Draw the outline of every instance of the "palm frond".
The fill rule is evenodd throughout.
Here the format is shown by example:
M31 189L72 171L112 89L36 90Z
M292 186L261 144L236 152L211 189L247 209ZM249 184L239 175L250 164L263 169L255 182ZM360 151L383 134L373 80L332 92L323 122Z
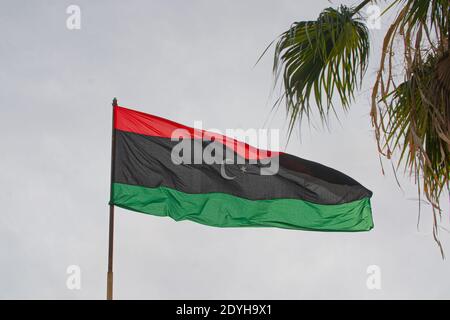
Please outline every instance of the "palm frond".
M297 120L301 120L305 117L309 118L313 110L311 99L314 101L321 119L327 122L330 111L334 111L333 98L337 95L343 108L348 108L354 97L354 92L360 85L363 76L367 68L370 48L368 30L365 24L353 10L345 6L341 6L337 9L329 8L325 9L316 21L303 21L294 23L289 30L283 33L276 44L273 70L276 81L282 76L284 92L282 96L285 100L288 114L290 118L289 125L290 132Z
M380 153L389 157L395 150L399 151L398 167L402 164L414 176L419 189L419 196L422 191L432 206L434 222L433 235L444 255L438 236L438 218L441 213L440 199L443 191L449 188L450 178L450 64L448 40L450 27L449 0L401 0L398 14L385 36L380 64L372 95L372 109L371 114ZM403 61L403 80L393 77L393 62L394 57ZM395 44L399 38L404 46L399 48Z

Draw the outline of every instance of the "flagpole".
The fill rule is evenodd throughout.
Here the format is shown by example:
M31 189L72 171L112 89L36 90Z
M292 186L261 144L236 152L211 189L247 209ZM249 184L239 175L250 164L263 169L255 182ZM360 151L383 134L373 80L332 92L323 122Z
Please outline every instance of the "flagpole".
M108 257L108 261L107 284L107 300L113 300L113 250L114 228L114 206L111 202L109 205L109 234ZM115 114L114 109L117 105L117 100L118 99L114 98L112 104L112 125L111 148L111 167L110 190L110 200L112 199L114 170L115 166L115 132L114 128Z

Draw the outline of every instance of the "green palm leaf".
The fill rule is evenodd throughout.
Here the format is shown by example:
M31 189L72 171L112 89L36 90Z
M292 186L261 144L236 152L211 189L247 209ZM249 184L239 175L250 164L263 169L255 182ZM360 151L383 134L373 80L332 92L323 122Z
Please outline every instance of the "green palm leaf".
M314 100L321 119L326 122L330 111L334 111L333 98L336 94L345 110L350 104L367 68L370 47L368 31L366 26L351 8L342 6L338 9L326 8L315 21L304 21L294 23L290 29L281 35L276 46L273 71L277 80L282 75L284 92L280 101L285 100L290 120L289 124L291 132L296 119L309 118L313 107L310 100Z

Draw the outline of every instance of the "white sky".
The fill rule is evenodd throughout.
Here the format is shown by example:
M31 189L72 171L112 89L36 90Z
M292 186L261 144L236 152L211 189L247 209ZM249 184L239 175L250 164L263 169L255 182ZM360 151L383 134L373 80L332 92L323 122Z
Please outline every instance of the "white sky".
M328 1L269 0L147 1L4 1L0 2L0 135L0 203L0 298L104 299L106 286L111 110L111 99L117 95L120 104L190 125L201 119L205 128L261 128L270 115L269 127L286 130L284 107L271 116L272 51L253 69L256 60L267 44L295 21L316 18L321 9L331 5ZM375 228L368 233L326 233L271 229L222 229L139 214L116 209L115 268L115 297L143 299L251 298L259 299L348 298L450 298L449 260L443 261L432 238L429 206L423 206L420 230L416 229L418 204L414 185L400 175L403 191L397 187L389 163L385 162L386 176L382 176L369 116L370 87L379 57L381 38L389 23L386 16L380 30L372 30L372 56L364 87L359 93L350 113L331 123L331 131L304 128L301 143L296 132L288 146L287 152L328 165L353 177L374 192L372 200ZM81 266L82 290L67 290L66 285L66 267L73 264ZM66 8L73 3L81 7L81 30L68 30ZM367 290L368 265L378 265L381 269L382 290ZM440 234L448 256L450 252L449 233L442 229ZM441 224L449 230L448 205ZM354 1L333 1L337 4Z

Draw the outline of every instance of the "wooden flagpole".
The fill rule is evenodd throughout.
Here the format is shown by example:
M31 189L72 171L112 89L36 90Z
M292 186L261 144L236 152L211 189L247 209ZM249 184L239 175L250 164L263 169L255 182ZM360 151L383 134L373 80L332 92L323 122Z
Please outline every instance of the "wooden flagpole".
M113 250L114 228L114 206L111 202L109 205L109 235L108 258L107 286L107 300L113 300ZM110 190L110 200L112 199L113 193L113 188L112 190L115 165L115 132L114 128L115 114L114 109L117 105L117 100L118 99L114 98L112 104L113 108L112 117L112 122L111 155L111 167Z

